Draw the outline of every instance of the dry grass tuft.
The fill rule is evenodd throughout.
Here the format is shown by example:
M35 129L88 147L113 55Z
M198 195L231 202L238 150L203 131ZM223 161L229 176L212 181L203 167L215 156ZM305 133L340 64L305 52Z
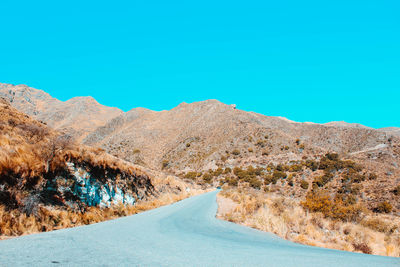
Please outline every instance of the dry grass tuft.
M397 228L400 223L399 218L392 215L382 215L370 213L364 210L363 215L353 220L346 217L340 217L333 218L318 210L311 212L301 206L300 201L270 193L266 194L259 191L248 189L225 189L220 193L223 197L230 198L238 204L237 208L231 212L223 215L223 218L232 222L238 223L264 231L273 233L285 239L304 244L314 246L379 255L400 257L400 234ZM329 198L324 197L323 199L333 201Z
M149 177L148 172L129 163L111 156L101 149L92 148L76 143L69 137L54 131L43 124L32 119L13 108L0 98L0 238L53 230L81 225L90 224L133 214L172 203L203 191L183 182L172 176L165 177L158 174ZM46 183L53 180L57 176L67 176L70 171L67 162L71 162L90 173L94 177L104 183L114 182L125 185L134 193L142 195L136 199L142 199L133 206L118 205L108 208L88 207L79 202L79 208L72 209L57 192L49 197ZM70 200L76 202L80 201L72 196ZM153 185L157 186L155 191Z
M171 204L191 196L205 192L204 190L198 189L191 189L190 191L182 190L178 193L166 191L151 199L137 202L135 205L123 205L121 204L107 208L89 207L84 212L80 212L52 207L41 206L35 215L28 216L23 212L17 209L7 210L4 205L0 205L0 239L8 238L17 236L49 231L96 223L121 217L136 214L148 210ZM172 176L167 180L171 184L179 184L186 189L189 185L182 183Z

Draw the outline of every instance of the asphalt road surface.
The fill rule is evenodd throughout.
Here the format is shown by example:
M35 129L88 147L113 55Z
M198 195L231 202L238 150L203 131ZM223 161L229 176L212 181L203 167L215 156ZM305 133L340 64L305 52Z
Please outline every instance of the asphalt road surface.
M216 197L217 191L208 193L187 199L174 204L131 216L96 224L44 233L30 235L12 239L0 241L0 266L285 266L339 266L400 266L399 258L375 256L306 246L283 240L273 235L214 218L217 210Z

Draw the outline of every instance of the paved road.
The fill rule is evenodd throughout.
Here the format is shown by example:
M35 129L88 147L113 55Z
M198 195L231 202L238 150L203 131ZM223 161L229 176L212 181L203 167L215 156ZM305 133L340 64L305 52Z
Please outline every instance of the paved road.
M400 262L398 258L375 256L304 246L280 239L273 235L231 223L216 219L215 215L217 207L216 200L216 191L187 199L172 205L131 216L92 225L21 237L0 242L0 266L146 266L297 266L400 266Z

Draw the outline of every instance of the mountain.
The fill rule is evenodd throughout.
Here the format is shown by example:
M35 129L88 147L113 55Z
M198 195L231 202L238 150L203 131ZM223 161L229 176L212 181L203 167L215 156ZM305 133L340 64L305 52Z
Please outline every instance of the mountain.
M123 113L122 111L117 108L109 107L101 105L93 97L76 97L64 102L52 97L44 91L32 88L25 85L15 85L0 83L0 96L8 100L14 107L38 120L46 123L51 127L57 130L65 132L72 135L79 141L83 139L88 133L103 125L111 119Z
M102 106L92 98L79 97L63 102L53 98L44 92L24 86L3 85L0 91L12 103L1 110L1 114L10 114L1 123L0 171L10 182L0 197L0 201L11 201L5 206L16 205L22 209L39 199L59 205L70 205L74 208L92 205L94 200L85 198L74 185L83 176L95 177L103 188L110 183L132 196L128 201L140 198L146 192L153 194L149 184L148 175L158 178L154 184L156 193L174 190L178 194L186 191L186 184L175 186L176 175L189 183L203 187L220 186L269 192L300 201L319 197L319 191L337 203L338 207L358 213L357 218L365 212L374 216L400 215L400 138L397 134L399 128L374 129L357 124L342 122L333 122L325 124L294 122L282 117L273 117L241 110L216 100L209 100L191 103L183 103L172 109L157 112L143 108L135 108L127 112ZM57 140L56 135L65 138L71 133L78 141L72 147L57 149L61 155L53 163L46 160L58 143L64 144L65 139ZM53 125L58 131L54 131L42 123L20 113L16 109L22 110L49 125ZM129 182L132 178L141 177L139 184ZM334 216L344 214L341 209ZM18 139L22 145L13 144Z
M189 104L183 103L171 110L158 112L142 109L134 109L115 118L86 136L83 142L89 145L101 146L109 152L130 161L147 165L153 168L161 168L163 163L175 169L203 169L214 168L215 164L234 150L238 150L242 157L249 158L259 157L268 154L270 158L278 156L294 159L298 159L307 154L323 153L329 151L341 153L350 153L367 149L382 144L388 143L389 135L384 132L365 127L348 127L294 122L283 118L266 116L252 112L243 111L215 100L208 100Z
M383 150L393 142L397 142L396 130L378 130L357 124L342 122L333 122L325 124L295 122L281 117L273 117L237 109L234 105L227 105L215 100L209 100L192 103L183 103L172 109L158 112L142 108L135 108L125 113L118 109L102 106L90 97L77 97L64 102L53 98L45 92L22 85L0 84L0 95L6 96L14 107L29 114L55 128L71 134L87 145L102 147L108 152L120 158L154 169L168 169L173 171L214 169L221 165L233 166L254 161L261 162L274 162L299 160L303 157L321 155L327 152L336 152L342 154L351 154L375 150Z
M129 215L170 203L203 191L197 184L183 182L179 178L135 165L112 156L107 153L102 149L90 147L77 142L69 135L55 130L12 107L6 99L0 97L0 239L23 234L47 231L87 224Z
M398 127L387 127L385 128L380 128L379 130L387 133L391 135L394 135L400 137L400 128Z
M332 122L324 123L323 125L327 126L340 127L360 128L367 129L374 129L369 127L368 127L361 124L355 123L348 123L344 121L334 121Z

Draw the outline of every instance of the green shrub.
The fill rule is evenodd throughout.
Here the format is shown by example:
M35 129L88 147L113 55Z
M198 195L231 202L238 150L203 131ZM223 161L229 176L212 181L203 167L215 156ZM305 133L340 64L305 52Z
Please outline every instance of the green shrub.
M164 160L162 163L162 167L163 169L168 167L169 165L169 161L168 160Z
M265 141L261 140L258 140L256 144L255 145L263 148L264 146L265 148Z
M292 187L294 184L293 180L293 176L291 174L287 180L288 184L288 185Z
M371 217L373 218L368 218L364 219L361 221L361 225L373 229L373 230L388 234L391 234L399 228L399 226L395 225L394 225L389 221L387 221L379 217Z
M281 171L275 170L273 173L273 178L278 179L283 179L287 177L286 173Z
M326 158L332 161L338 161L339 159L339 155L336 153L328 153L325 155L325 159Z
M313 182L313 184L315 184L319 187L323 187L329 182L333 179L333 174L329 173L325 173L324 175L316 177Z
M282 146L281 148L282 152L284 150L289 150L289 146L285 145L287 146Z
M240 155L240 151L237 149L236 149L232 151L232 154L238 156L236 155Z
M291 172L300 172L302 170L302 166L298 164L295 164L291 166L290 165L289 170Z
M253 166L249 166L246 170L241 169L243 168L236 167L233 169L233 173L241 180L248 182L250 182L251 179L256 177L258 176L262 176L264 169L261 167L254 168Z
M268 175L270 174L264 176L264 184L266 185L270 185L268 184L272 183L273 179L272 175Z
M385 201L381 202L377 205L377 206L374 211L380 213L389 213L391 212L393 208L391 204L389 202Z
M376 180L378 176L374 173L370 173L368 177L369 180Z
M322 213L325 217L337 220L344 221L349 221L358 222L361 218L362 213L363 209L360 205L355 204L351 204L348 202L343 201L341 197L337 196L333 199L327 194L317 190L308 193L304 201L301 202L301 206L308 211L313 212L318 212Z
M394 194L398 196L399 194L400 196L400 185L399 185L396 187L395 188L393 191Z
M202 178L205 183L207 183L211 184L213 180L213 176L212 174L208 172L208 173L203 174Z
M309 183L307 181L303 180L301 180L300 185L301 188L304 189L308 189L309 185Z
M219 176L223 173L223 169L219 167L219 168L214 171L213 174L216 178L217 177Z
M233 186L237 186L238 184L238 179L237 179L234 177L229 177L224 180L229 184L227 185Z
M250 179L249 183L251 187L258 189L260 189L262 185L262 183L259 179L255 178L251 178L253 179Z
M372 250L368 245L367 243L363 242L361 243L354 243L352 244L354 248L355 251L359 251L365 254L372 254Z
M313 171L316 171L318 168L318 164L319 166L318 162L317 162L314 160L306 160L305 166L308 168L309 168Z
M223 173L226 174L230 174L232 171L232 169L228 167L226 168L225 168Z
M199 175L199 173L195 172L189 172L187 173L186 173L185 177L184 175L185 178L195 180ZM200 174L201 176L201 173Z
M361 190L361 185L356 184L356 185L349 184L345 184L340 188L338 189L338 193L343 194L347 194L358 195Z
M279 164L276 166L276 170L279 171L285 171L289 170L289 166L283 164Z

